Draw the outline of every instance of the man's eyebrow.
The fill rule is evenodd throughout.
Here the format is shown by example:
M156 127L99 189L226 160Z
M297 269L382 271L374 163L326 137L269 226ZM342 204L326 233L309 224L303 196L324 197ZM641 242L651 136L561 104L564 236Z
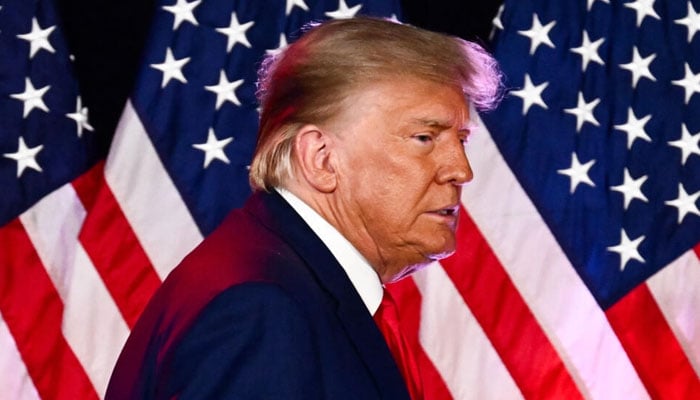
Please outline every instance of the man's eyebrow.
M451 128L453 124L446 120L442 120L426 118L416 118L411 121L416 124L434 128L445 129Z

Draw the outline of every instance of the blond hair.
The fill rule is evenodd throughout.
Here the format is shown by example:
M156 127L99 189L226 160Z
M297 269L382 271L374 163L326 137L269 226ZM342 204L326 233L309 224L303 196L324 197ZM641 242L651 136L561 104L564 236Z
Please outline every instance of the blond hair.
M349 96L368 84L390 78L416 78L461 88L467 99L480 111L494 108L501 96L501 74L495 60L479 45L465 40L386 20L362 17L353 19L335 20L310 26L302 37L283 51L265 59L258 73L258 98L262 107L257 146L250 171L251 186L255 189L269 190L276 186L284 187L292 171L293 142L297 132L304 124L322 124L329 121L343 109Z

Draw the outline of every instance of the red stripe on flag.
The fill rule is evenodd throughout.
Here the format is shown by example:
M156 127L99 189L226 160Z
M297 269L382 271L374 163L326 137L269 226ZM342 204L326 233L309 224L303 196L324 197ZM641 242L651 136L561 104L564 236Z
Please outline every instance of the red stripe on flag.
M503 267L467 212L461 208L457 236L459 251L441 263L491 342L525 398L556 398L575 399L583 397L555 349L540 326Z
M0 242L6 250L0 251L0 309L30 375L41 398L58 400L89 399L97 399L98 395L80 363L63 336L62 329L63 304L21 223L15 219L0 229Z
M651 397L655 399L686 399L695 398L700 392L700 382L686 356L646 284L641 284L606 311L606 315Z
M694 247L694 251L700 260L700 243L699 243Z
M433 399L448 400L453 398L440 374L425 352L420 342L419 337L422 297L420 292L413 279L404 279L396 283L392 284L388 287L400 308L399 309L402 329L408 342L414 350L417 360L423 385L424 398L429 399Z
M131 329L154 292L160 286L161 281L144 251L104 178L104 163L100 163L74 181L73 186L87 211L87 215L78 237L128 325Z

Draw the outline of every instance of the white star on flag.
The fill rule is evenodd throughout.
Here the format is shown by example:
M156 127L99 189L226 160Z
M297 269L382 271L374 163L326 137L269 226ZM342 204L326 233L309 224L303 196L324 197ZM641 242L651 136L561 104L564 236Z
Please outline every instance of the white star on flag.
M639 254L638 248L641 242L646 238L642 235L636 239L632 240L631 241L623 228L621 231L621 239L618 245L608 247L608 250L619 254L621 259L620 266L620 270L623 271L630 260L633 259L643 263L645 262L644 258Z
M628 113L628 119L626 123L621 125L615 125L614 127L619 130L625 131L627 134L627 148L630 150L636 139L641 139L651 143L651 139L646 132L644 128L647 122L651 119L651 114L639 119L635 116L633 111L629 108Z
M636 11L637 17L637 27L639 28L645 17L649 16L655 19L660 20L660 18L653 8L654 2L656 0L634 0L633 2L624 4L626 8L627 7L632 9Z
M181 59L175 59L170 47L167 47L165 61L159 64L150 64L150 66L163 72L161 87L162 89L168 84L171 79L175 79L183 83L188 83L184 75L183 76L182 67L190 61L190 57L186 57Z
M688 213L693 214L700 216L700 211L695 203L696 203L700 195L700 190L692 194L688 194L684 188L682 184L678 183L679 191L678 197L674 200L666 201L665 204L672 206L677 208L678 212L678 224L680 224Z
M28 41L30 44L30 59L41 49L45 49L51 53L55 53L55 50L49 40L49 35L55 30L56 26L51 26L45 29L40 27L36 18L32 18L32 28L29 33L17 35L18 38Z
M494 30L497 29L503 30L504 28L502 20L502 15L505 8L505 4L501 4L498 10L496 15L492 21L492 24L494 28Z
M586 103L584 99L583 95L580 91L578 94L578 101L577 106L573 108L565 109L564 111L569 114L575 115L577 120L577 132L579 132L582 126L586 121L596 126L600 125L596 118L594 117L593 112L596 106L600 103L600 99L593 99L590 103Z
M218 159L228 164L230 161L224 151L224 147L230 143L234 137L230 137L219 140L215 135L214 130L210 128L208 132L207 142L199 144L193 144L192 147L204 151L205 157L203 167L207 168L214 159Z
M624 182L620 185L611 187L612 190L622 193L624 197L624 208L626 210L633 199L638 199L648 203L648 200L640 188L649 177L645 175L637 179L632 178L627 167L624 170Z
M50 84L39 89L36 89L29 78L25 78L25 88L24 92L10 95L10 97L20 100L24 102L23 115L24 119L34 108L38 108L46 112L50 110L49 109L43 100L43 96L50 88Z
M583 164L581 164L575 152L572 155L571 167L564 169L558 170L559 173L570 177L570 193L574 193L577 187L581 183L585 183L595 188L595 185L588 175L588 172L595 162L595 160L591 160Z
M237 42L249 48L252 47L246 36L246 32L254 25L254 21L251 21L241 24L238 20L235 10L231 15L229 27L216 28L217 31L227 36L227 52L230 52Z
M685 164L689 156L692 154L700 155L700 147L699 143L700 139L700 131L693 135L691 135L686 125L684 123L682 126L682 134L680 139L673 141L668 141L669 145L679 148L682 152L682 165L686 165Z
M77 125L77 133L78 137L82 137L83 129L94 131L93 127L89 124L88 117L88 110L86 107L82 107L81 99L79 95L77 99L76 111L72 113L67 113L66 116L71 119L75 121Z
M546 25L542 25L537 15L534 13L532 27L528 30L524 30L518 31L518 33L531 39L530 55L534 55L535 52L540 45L544 44L552 48L556 48L548 36L550 30L553 28L556 23L555 21L551 21Z
M683 79L678 80L674 80L671 82L675 85L683 87L685 91L685 103L687 104L694 93L700 93L700 73L694 75L688 63L685 63L685 75Z
M242 105L234 92L245 81L242 79L231 82L227 78L224 70L221 70L218 84L210 86L205 86L206 90L216 93L216 110L218 110L225 101L231 102L238 106Z
M17 177L20 178L26 168L31 168L42 173L42 169L37 162L36 159L37 154L43 149L43 145L39 145L31 148L27 146L22 136L19 137L18 150L14 153L5 153L4 157L17 161Z
M632 73L632 86L635 87L641 77L645 77L655 82L656 79L651 72L649 68L652 61L656 58L656 54L652 54L645 58L642 58L639 53L637 47L633 47L633 60L629 63L620 65L621 68L628 70Z
M169 6L163 6L162 8L167 11L173 14L174 18L173 23L173 30L176 30L180 25L183 21L188 21L194 25L199 26L198 22L194 16L193 11L201 2L201 0L196 0L188 3L186 0L177 0L175 5Z
M305 4L304 0L286 0L285 15L288 17L291 12L294 6L297 6L305 11L309 11L309 7Z
M582 56L582 71L585 71L589 62L592 61L600 65L604 65L603 61L599 55L598 52L599 47L603 44L605 38L601 38L593 42L591 42L586 31L583 31L583 41L581 46L571 49L571 51L578 54Z
M359 4L350 8L346 4L345 0L339 0L339 6L337 10L331 12L327 12L324 14L330 18L337 19L349 19L354 17L358 13L362 6L362 4Z
M542 93L548 85L548 82L544 82L536 86L532 82L528 73L525 76L524 88L519 90L513 91L510 93L513 95L523 99L523 115L526 115L533 104L537 104L546 110L548 107L541 97Z
M688 41L690 44L696 32L700 31L700 15L693 7L692 3L688 2L688 15L684 18L675 20L676 25L677 24L686 26L688 30Z

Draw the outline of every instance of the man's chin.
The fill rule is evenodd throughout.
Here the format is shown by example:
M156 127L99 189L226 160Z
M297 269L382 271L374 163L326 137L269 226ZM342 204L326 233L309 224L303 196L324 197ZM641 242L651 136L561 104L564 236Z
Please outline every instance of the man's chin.
M382 277L383 283L389 283L398 281L438 261L448 257L455 253L456 249L455 237L448 237L440 244L432 243L432 247L427 243L421 243L421 245L413 246L410 253L403 253L402 262L393 263L396 266L402 266L401 270L394 274L386 274Z
M425 253L427 259L431 262L438 261L448 257L452 255L456 252L456 242L454 237L445 240L446 243L443 243L441 246L437 247L432 251Z

